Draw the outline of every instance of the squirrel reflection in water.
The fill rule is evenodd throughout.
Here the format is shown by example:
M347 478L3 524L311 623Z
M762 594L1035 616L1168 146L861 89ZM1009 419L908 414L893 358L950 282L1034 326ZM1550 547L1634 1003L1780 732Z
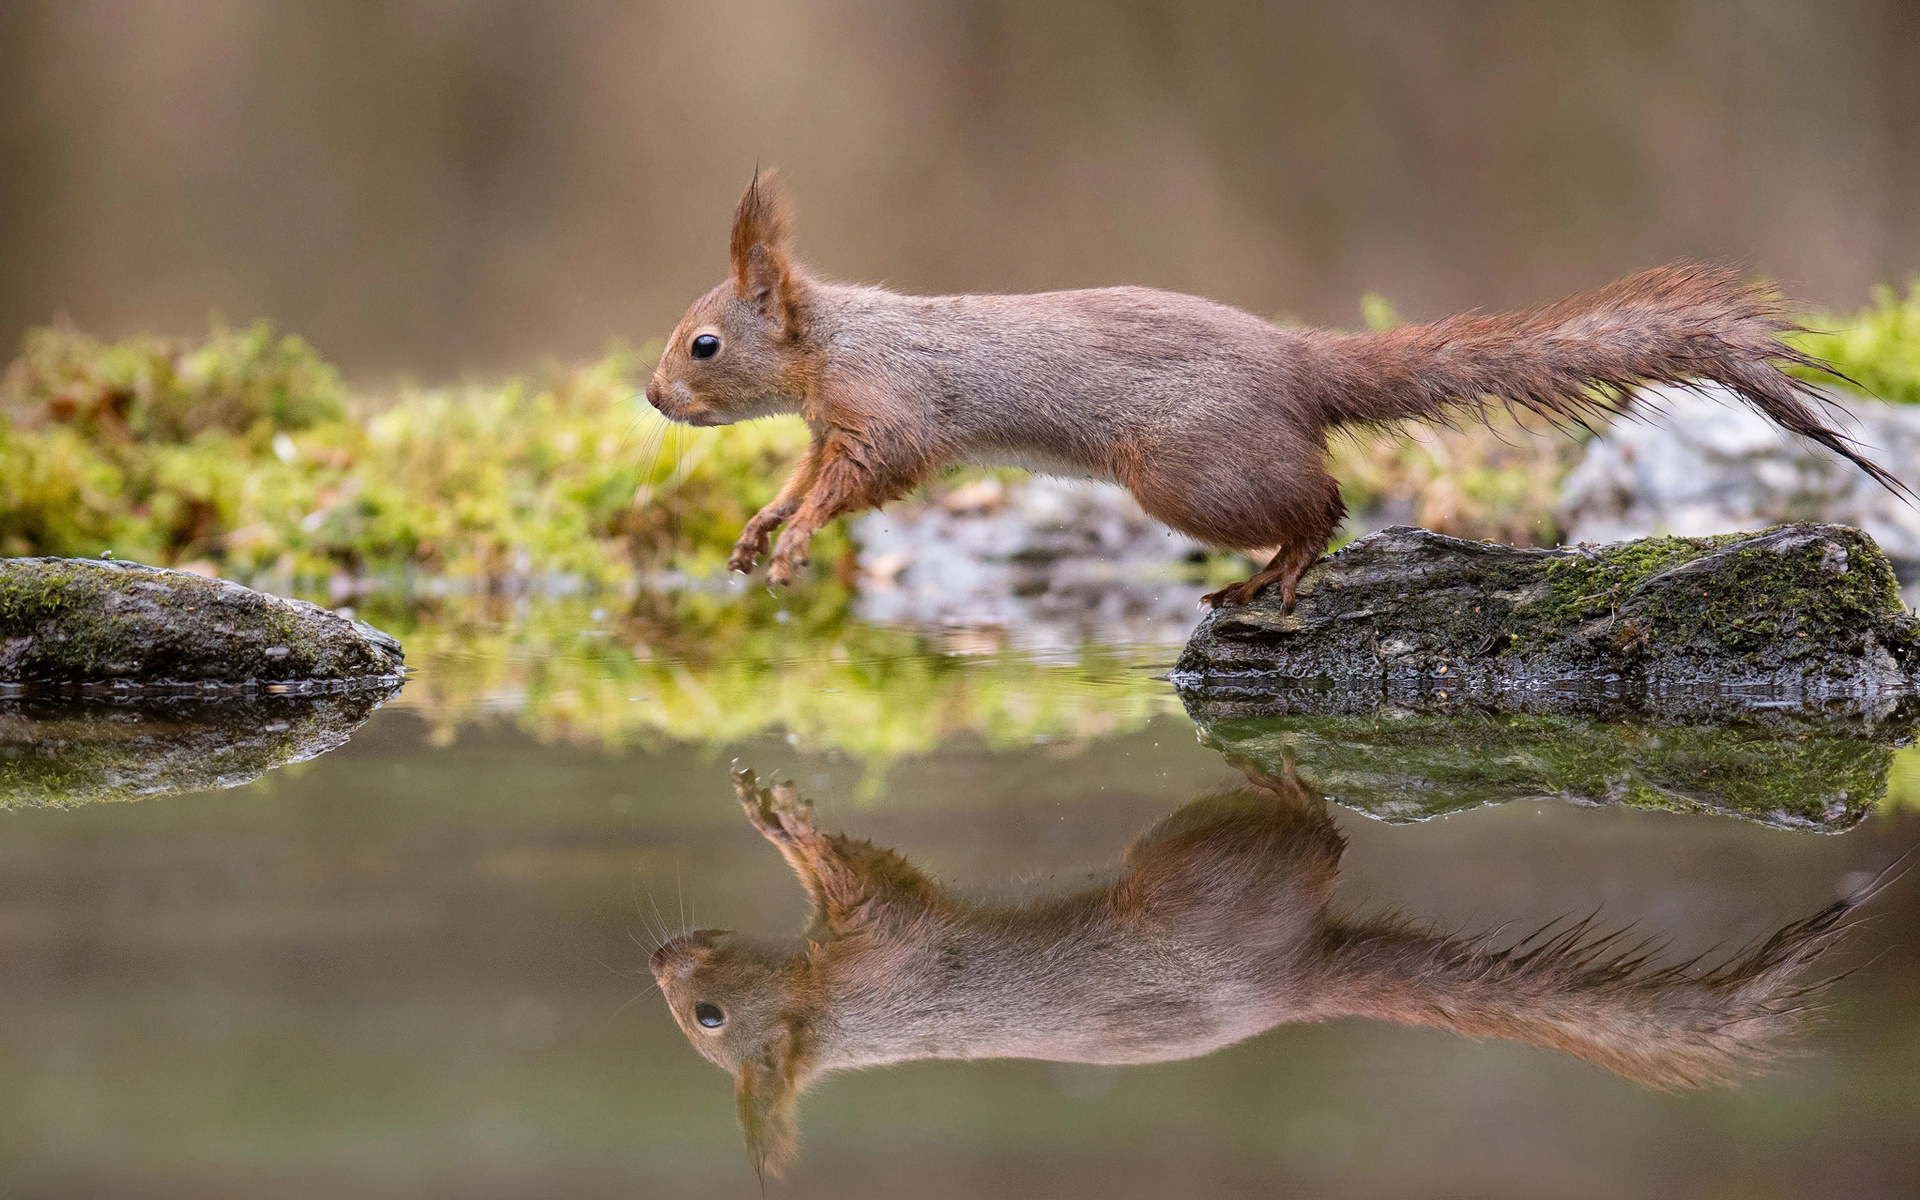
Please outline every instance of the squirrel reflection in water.
M1329 909L1344 843L1325 806L1289 774L1191 801L1135 839L1111 883L1009 904L954 897L896 852L814 827L811 806L788 783L764 787L744 768L733 779L749 819L783 854L809 894L814 911L802 940L776 943L705 929L674 936L652 955L651 968L677 1022L699 1052L735 1076L739 1115L756 1171L777 1173L796 1153L797 1095L826 1072L918 1059L1026 1058L1088 1064L1146 1063L1198 1057L1288 1022L1362 1016L1556 1048L1658 1089L1720 1083L1760 1065L1805 1023L1821 983L1802 980L1802 969L1848 927L1843 918L1877 889L1880 881L1717 966L1651 963L1648 946L1582 922L1557 923L1502 948L1490 938L1446 936L1397 918L1348 918Z

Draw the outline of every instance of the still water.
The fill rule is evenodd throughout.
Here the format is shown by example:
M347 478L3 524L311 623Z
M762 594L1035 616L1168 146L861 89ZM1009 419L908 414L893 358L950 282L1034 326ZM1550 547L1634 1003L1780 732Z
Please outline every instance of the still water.
M898 854L848 850L857 887L836 920L901 888L922 898L922 919L897 922L866 991L898 986L929 947L927 906L956 905L986 934L943 941L909 1000L841 1010L796 1106L799 1156L767 1193L799 1196L1906 1196L1920 1190L1920 885L1893 881L1863 912L1871 919L1800 976L1850 969L1794 1051L1759 1076L1701 1090L1660 1090L1554 1050L1405 1023L1489 1030L1464 995L1389 1002L1245 966L1281 942L1351 943L1354 929L1495 949L1591 914L1656 942L1653 967L1707 955L1675 988L1862 887L1920 839L1914 751L1827 736L1817 727L1738 731L1732 755L1671 729L1631 722L1503 726L1485 715L1196 725L1163 674L1179 649L1108 621L1072 638L865 624L828 592L621 601L451 602L365 614L405 640L414 675L385 705L0 711L0 1193L15 1196L757 1196L731 1080L694 1048L694 1003L722 1000L726 1037L753 1025L755 986L742 975L682 997L683 1033L648 968L663 936L723 928L776 963L808 927L795 832L844 833ZM1607 1016L1612 1066L1656 1078L1665 999L1645 991ZM1566 1046L1600 1019L1536 1006L1513 1016L1525 984L1486 970L1509 1017ZM1088 915L1130 886L1158 916L1149 935ZM1821 801L1792 813L1746 802L1770 777ZM742 809L729 767L795 791ZM1095 1062L925 1060L936 1053L1052 1054ZM1561 758L1599 755L1596 788Z

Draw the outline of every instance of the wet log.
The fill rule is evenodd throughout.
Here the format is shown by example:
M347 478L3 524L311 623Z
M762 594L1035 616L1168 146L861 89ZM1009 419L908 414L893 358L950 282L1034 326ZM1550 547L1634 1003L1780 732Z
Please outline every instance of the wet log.
M1297 771L1320 795L1386 821L1421 820L1483 805L1542 798L1737 816L1781 827L1839 831L1855 824L1884 797L1894 750L1912 743L1919 716L1920 626L1902 607L1888 562L1868 536L1843 526L1803 524L1712 538L1663 538L1552 550L1518 549L1397 527L1371 535L1324 559L1305 577L1294 613L1282 613L1276 595L1207 616L1186 646L1172 677L1205 742L1264 772Z
M1281 713L1364 713L1389 708L1546 714L1635 712L1686 721L1721 720L1788 708L1841 711L1872 720L1911 721L1920 669L1920 623L1901 604L1893 571L1870 537L1844 526L1796 523L1759 533L1700 538L1653 538L1600 546L1524 550L1398 526L1360 539L1317 563L1303 579L1295 612L1285 614L1273 589L1248 606L1211 612L1192 635L1171 676L1187 707L1203 725L1231 717Z
M307 602L268 595L231 582L126 562L80 559L0 559L0 694L143 695L307 694L390 689L404 674L400 643L377 629Z

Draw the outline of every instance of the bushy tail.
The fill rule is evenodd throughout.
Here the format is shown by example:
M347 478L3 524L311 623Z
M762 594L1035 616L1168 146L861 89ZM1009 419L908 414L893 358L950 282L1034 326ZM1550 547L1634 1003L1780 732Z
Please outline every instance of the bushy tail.
M1898 876L1902 860L1860 891L1813 916L1785 927L1759 946L1712 968L1703 968L1700 959L1664 966L1653 965L1651 943L1626 944L1626 930L1596 935L1591 918L1568 925L1557 923L1506 949L1492 949L1487 942L1436 937L1394 922L1330 928L1321 944L1326 1015L1358 1015L1447 1029L1473 1037L1499 1037L1559 1049L1649 1086L1670 1089L1718 1083L1757 1070L1805 1029L1822 993L1839 976L1803 981L1800 973L1852 927L1844 918Z
M1467 314L1376 333L1339 336L1328 341L1314 394L1325 426L1378 423L1414 418L1443 418L1449 408L1485 409L1489 402L1524 408L1558 423L1585 424L1597 415L1624 412L1632 391L1642 384L1715 382L1732 390L1783 428L1839 453L1896 494L1911 495L1906 486L1861 454L1850 439L1826 422L1820 392L1781 370L1783 363L1835 373L1829 365L1784 343L1782 335L1799 329L1774 293L1728 269L1677 263L1643 272L1594 291L1526 312L1492 315Z

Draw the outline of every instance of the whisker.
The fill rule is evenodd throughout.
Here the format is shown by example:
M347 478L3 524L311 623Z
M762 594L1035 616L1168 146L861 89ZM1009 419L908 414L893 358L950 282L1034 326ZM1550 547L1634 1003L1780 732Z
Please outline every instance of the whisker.
M648 900L660 928L664 931L670 928L661 913L649 887L648 894ZM671 940L671 934L665 934L662 938L662 944Z
M655 939L655 945L649 949L649 954L653 950L657 950L667 939L656 932L648 921L647 913L641 908L639 897L639 880L637 874L630 883L630 893L636 913L647 928L648 937Z
M674 857L674 900L680 904L680 928L685 929L693 929L693 925L687 924L687 895L680 885L680 860Z
M678 475L684 444L683 427L676 422L673 426L674 451L671 459L673 466L669 474L667 484L663 491L671 491L677 489L679 482ZM670 503L667 509L669 560L679 551L679 524L678 515L680 506L676 503Z

